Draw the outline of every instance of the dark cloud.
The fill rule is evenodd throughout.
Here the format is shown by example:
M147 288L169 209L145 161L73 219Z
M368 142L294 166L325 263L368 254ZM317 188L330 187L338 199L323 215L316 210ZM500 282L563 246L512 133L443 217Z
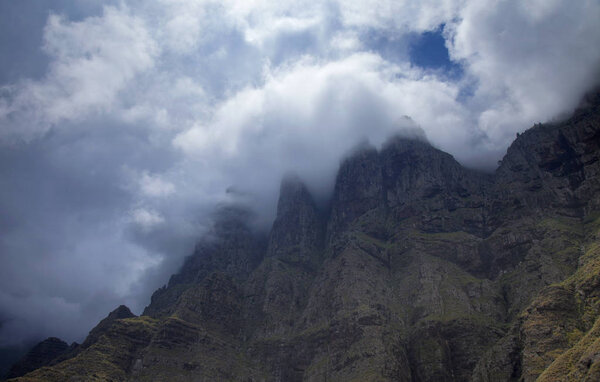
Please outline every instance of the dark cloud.
M492 168L516 132L568 109L596 78L600 61L600 6L592 2L504 2L493 6L451 1L302 2L239 2L228 4L210 1L156 2L133 0L122 2L0 2L0 131L0 318L0 346L51 335L78 341L106 313L124 302L139 314L154 289L165 283L209 226L215 206L234 202L255 207L257 225L264 230L272 223L281 176L290 171L299 175L320 200L327 200L341 157L363 140L379 147L390 135L424 133L430 141L467 165ZM435 49L448 48L448 55L434 71L411 59L410 44L427 38L435 36ZM461 63L462 76L449 76L448 62Z

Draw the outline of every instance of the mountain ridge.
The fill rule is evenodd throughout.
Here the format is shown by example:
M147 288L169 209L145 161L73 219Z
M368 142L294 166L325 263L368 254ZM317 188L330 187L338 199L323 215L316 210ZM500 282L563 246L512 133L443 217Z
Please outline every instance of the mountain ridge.
M600 144L600 95L594 94L565 122L537 125L516 137L494 174L484 174L461 166L453 157L419 140L393 138L379 150L365 146L341 163L329 209L319 209L301 180L289 176L282 181L277 217L267 238L249 228L246 212L229 208L221 211L209 236L200 243L165 287L156 291L142 316L113 320L83 351L53 366L40 368L14 381L61 380L81 377L87 380L174 381L204 380L277 381L363 380L384 381L467 381L542 380L600 378L599 322L600 310Z

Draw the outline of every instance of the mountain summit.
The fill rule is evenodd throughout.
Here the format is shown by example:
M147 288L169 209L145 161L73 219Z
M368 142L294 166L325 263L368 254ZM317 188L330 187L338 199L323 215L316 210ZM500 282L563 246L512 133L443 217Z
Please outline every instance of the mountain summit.
M282 181L277 216L267 237L257 234L249 225L248 212L238 208L225 208L217 214L213 228L166 286L155 292L143 315L135 318L124 306L113 313L88 335L85 343L58 362L37 362L38 369L12 381L469 381L600 380L600 119L600 95L594 94L565 122L536 125L516 138L494 174L481 173L462 167L453 157L420 140L393 138L379 150L365 146L341 163L330 205L320 209L299 177L289 176ZM53 338L45 342L62 351L67 345Z

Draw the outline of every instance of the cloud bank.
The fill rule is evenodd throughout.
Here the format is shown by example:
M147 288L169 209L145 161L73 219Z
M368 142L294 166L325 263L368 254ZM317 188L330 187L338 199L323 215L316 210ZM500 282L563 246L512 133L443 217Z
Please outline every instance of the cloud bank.
M210 213L218 203L241 201L256 207L260 226L268 227L273 217L279 181L285 172L296 171L318 197L327 198L341 157L364 139L378 146L390 135L423 132L434 145L454 155L462 164L491 170L517 132L572 111L579 98L600 80L600 4L596 1L365 1L153 1L128 0L116 3L95 2L60 2L37 11L37 24L0 23L32 34L16 59L40 61L37 68L1 61L0 116L0 346L51 335L78 341L102 316L123 302L139 313L148 302L151 291L166 282L210 222ZM461 70L458 76L442 67L421 67L410 60L415 38L426 32L442 34L448 59ZM22 7L2 3L4 19L28 10L26 1Z

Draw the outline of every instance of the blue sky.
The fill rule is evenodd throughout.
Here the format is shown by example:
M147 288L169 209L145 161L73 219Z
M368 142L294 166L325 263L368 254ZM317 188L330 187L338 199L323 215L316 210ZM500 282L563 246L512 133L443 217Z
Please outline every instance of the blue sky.
M324 199L330 191L340 159L365 138L378 147L391 135L411 135L420 130L432 144L452 154L463 164L491 171L518 131L571 111L584 93L598 81L600 57L600 4L596 1L413 1L268 1L223 2L207 0L117 1L76 0L46 1L0 1L0 211L0 346L52 335L71 341L80 339L105 314L123 302L139 314L155 288L165 283L211 222L208 217L217 203L242 202L256 207L258 225L267 229L272 222L281 175L294 170L317 196ZM240 192L226 193L231 186Z
M460 80L463 75L461 65L450 58L448 50L446 46L446 41L443 35L443 29L444 25L440 25L437 29L416 34L411 39L409 46L409 59L412 64L420 67L426 69L438 70L443 75L447 76L451 79L456 80Z

